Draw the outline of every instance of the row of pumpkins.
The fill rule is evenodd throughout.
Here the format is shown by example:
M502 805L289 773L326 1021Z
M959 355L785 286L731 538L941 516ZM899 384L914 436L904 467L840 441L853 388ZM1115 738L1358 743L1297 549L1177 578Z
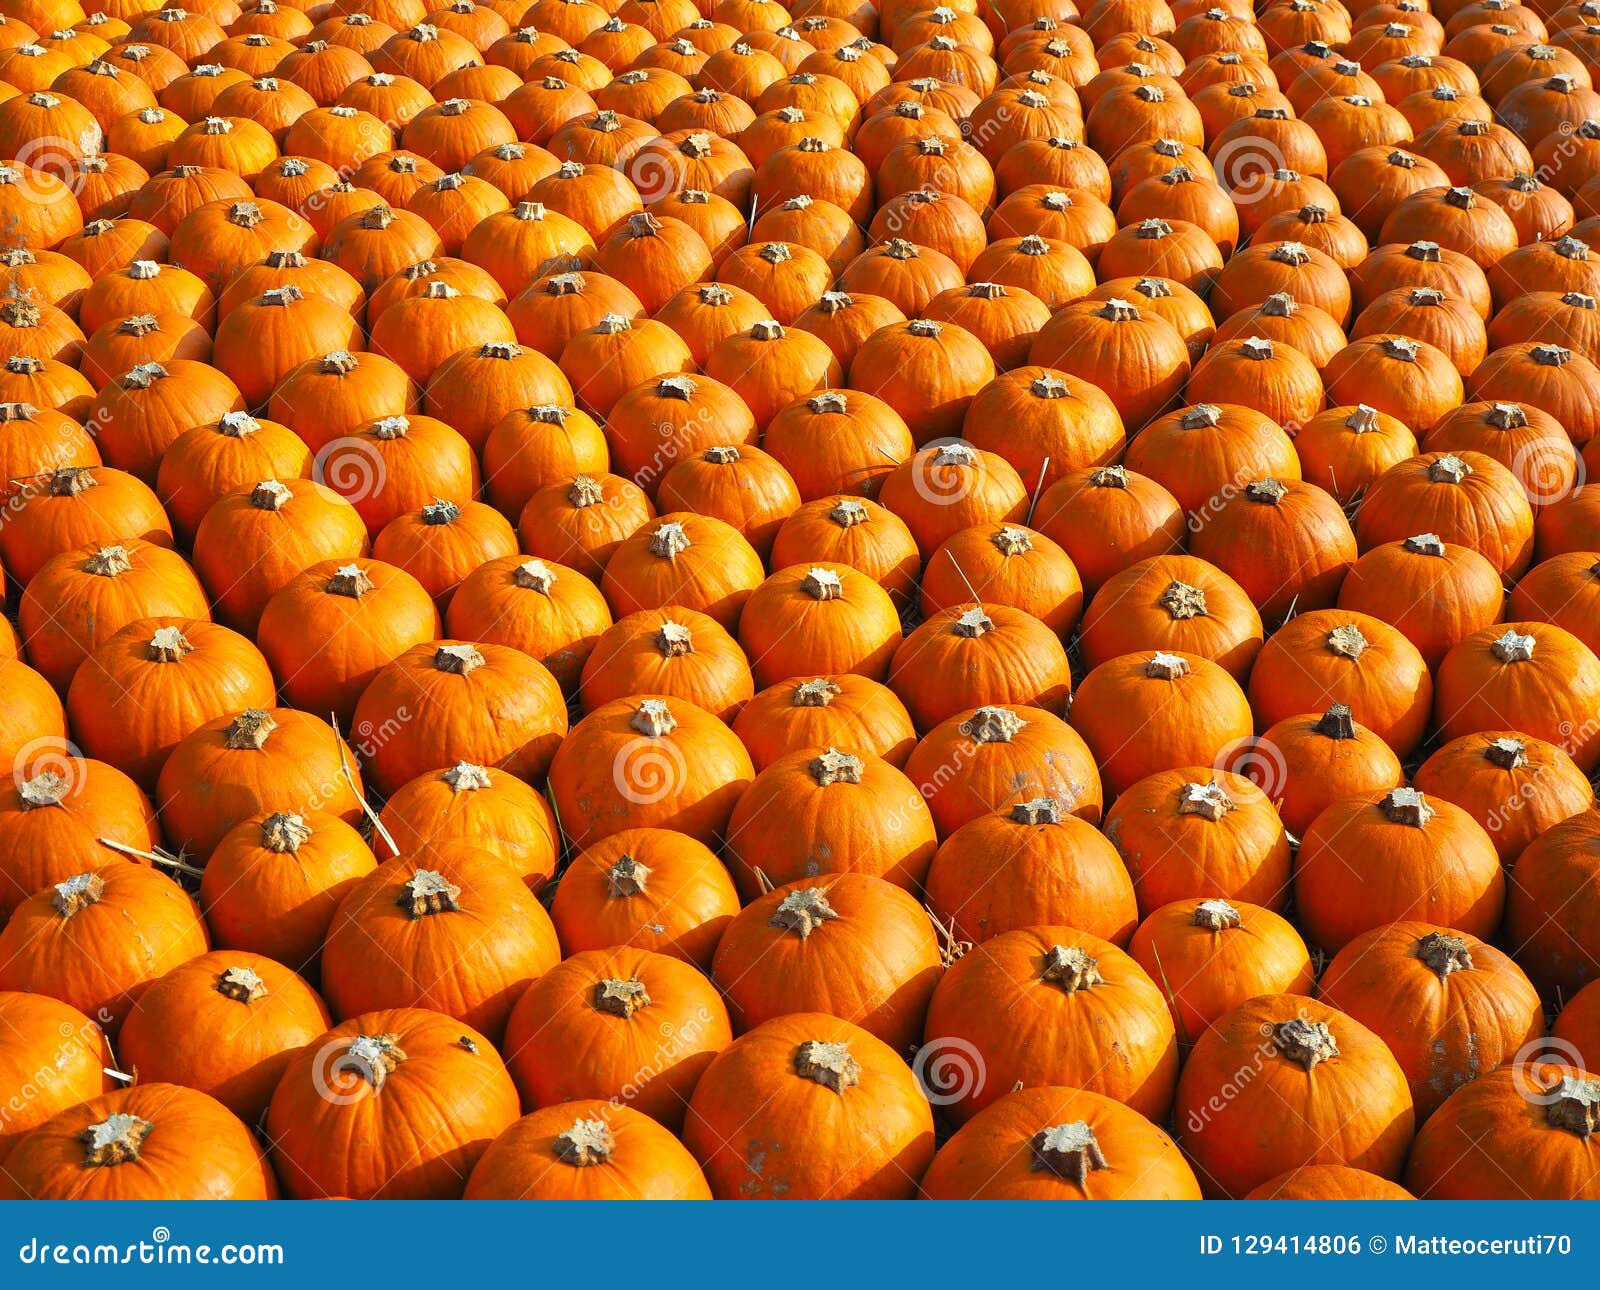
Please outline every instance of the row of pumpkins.
M1600 875L1600 490L1583 482L1600 461L1600 90L1600 3L1109 0L797 0L463 0L431 13L421 0L207 0L187 10L0 0L0 214L8 244L0 319L0 545L14 616L0 623L0 1027L0 1194L54 1197L1600 1196Z

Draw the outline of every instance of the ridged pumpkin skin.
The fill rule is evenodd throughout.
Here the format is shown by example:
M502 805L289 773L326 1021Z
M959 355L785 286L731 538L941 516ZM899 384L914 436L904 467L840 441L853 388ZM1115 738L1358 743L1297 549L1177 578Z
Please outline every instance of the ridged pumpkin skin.
M126 1016L142 986L209 948L207 931L192 898L170 878L150 867L115 859L102 869L77 875L34 894L19 904L0 934L0 990L21 990L48 994L99 1020L113 1033Z
M1061 1199L1148 1200L1200 1200L1200 1186L1175 1144L1161 1129L1114 1099L1087 1090L1047 1087L1011 1091L969 1121L939 1151L921 1182L920 1195L931 1200L1057 1200Z
M1412 1151L1404 1180L1417 1198L1439 1200L1588 1200L1600 1196L1593 1161L1594 1143L1585 1130L1600 1080L1581 1067L1536 1063L1500 1068L1457 1090L1422 1128Z
M910 1199L934 1152L933 1120L928 1101L901 1056L858 1026L820 1013L798 1013L768 1021L742 1037L715 1058L695 1088L681 1139L701 1164L714 1195L721 1199L783 1197L798 1199Z
M620 947L574 953L528 986L513 1007L501 1049L526 1106L548 1106L599 1097L627 1104L676 1133L680 1129L691 1092L713 1057L733 1041L728 1012L715 987L694 967L670 956L639 948Z
M1192 1045L1211 1025L1259 994L1306 993L1315 987L1315 973L1306 945L1290 922L1270 910L1243 902L1189 899L1172 902L1152 912L1138 927L1126 949L1153 979L1161 983L1183 1044Z
M451 1199L459 1197L469 1174L492 1140L519 1118L516 1088L488 1040L456 1019L419 1009L396 1009L350 1018L294 1057L274 1093L266 1121L275 1169L288 1196L304 1199L341 1196L353 1199ZM416 1139L415 1106L434 1101L450 1109L424 1141Z
M1129 787L1107 814L1102 828L1121 854L1134 882L1142 916L1181 898L1239 900L1279 911L1285 906L1289 876L1289 841L1283 825L1266 794L1245 776L1208 767L1188 767L1153 774Z
M280 1076L295 1052L316 1040L330 1025L327 1008L309 985L292 971L264 956L224 949L199 956L172 970L143 990L118 1035L118 1056L144 1082L181 1084L213 1096L247 1124L254 1125L265 1110Z
M0 1198L54 1200L277 1200L278 1184L250 1130L219 1102L201 1091L154 1081L120 1089L69 1108L24 1136L6 1158L6 1169L0 1176ZM86 1142L85 1135L97 1126L106 1126L116 1141L102 1149Z
M1428 1119L1453 1091L1496 1067L1525 1057L1526 1047L1544 1034L1544 1016L1538 995L1521 970L1508 956L1473 937L1425 922L1395 922L1352 939L1329 963L1320 982L1319 998L1372 1029L1396 1057L1408 1079L1419 1122Z
M329 927L322 960L322 990L336 1013L344 1017L391 1008L424 1008L451 1016L498 1040L521 989L561 961L553 924L516 872L497 856L464 842L436 842L388 861L358 881L343 898Z
M10 1039L0 1054L0 1090L8 1100L16 1096L21 1104L0 1135L0 1164L23 1137L58 1114L115 1088L105 1070L111 1063L111 1055L101 1028L77 1009L43 994L0 991L0 1024ZM39 1071L50 1071L49 1082L39 1082Z
M1291 1169L1257 1186L1243 1198L1250 1200L1410 1200L1417 1198L1398 1184L1364 1170L1338 1165L1307 1165Z
M1585 895L1600 882L1600 812L1591 809L1552 827L1524 850L1510 876L1506 913L1507 942L1517 947L1517 960L1546 997L1567 997L1600 975L1600 919Z
M1361 794L1380 793L1403 785L1406 779L1400 761L1388 744L1351 718L1348 708L1334 703L1322 715L1311 713L1285 718L1236 751L1230 760L1231 767L1257 783L1271 797L1286 828L1296 838L1302 837L1317 815L1336 800Z
M469 1176L463 1198L483 1200L711 1200L711 1192L695 1160L668 1130L629 1104L593 1099L564 1102L537 1110L515 1122L490 1144Z
M859 1025L897 1051L908 1052L920 1037L927 1003L942 969L940 943L924 910L913 896L877 877L846 872L791 882L755 899L727 926L713 961L712 976L726 996L734 1025L742 1031L791 1012L824 1012Z
M1304 995L1280 994L1255 997L1219 1021L1197 1043L1177 1087L1176 1120L1179 1137L1208 1197L1240 1197L1290 1168L1313 1164L1338 1164L1363 1169L1391 1179L1399 1176L1413 1134L1414 1114L1404 1073L1379 1038L1357 1022ZM1237 1075L1242 1069L1252 1070L1248 1083Z
M904 773L877 758L829 748L818 752L804 751L784 757L756 776L742 793L723 830L728 862L743 896L751 900L767 883L780 885L829 873L856 872L880 877L911 891L920 886L936 846L935 830L924 799ZM772 827L774 819L785 822L781 830Z
M339 817L317 809L298 814L279 812L259 814L238 824L223 836L207 862L198 893L205 920L220 948L258 953L314 978L328 927L344 894L377 865L372 852L355 828Z
M904 705L887 686L856 674L836 674L786 680L762 690L741 708L731 727L745 745L758 772L790 752L844 745L872 753L903 770L916 743L916 734Z
M987 1075L981 1087L962 1088L946 1110L957 1123L965 1123L1016 1085L1080 1087L1110 1096L1158 1123L1166 1117L1177 1078L1179 1055L1172 1019L1158 987L1130 957L1110 943L1071 927L1047 926L1008 932L981 943L951 966L935 989L925 1028L925 1045L977 1051Z

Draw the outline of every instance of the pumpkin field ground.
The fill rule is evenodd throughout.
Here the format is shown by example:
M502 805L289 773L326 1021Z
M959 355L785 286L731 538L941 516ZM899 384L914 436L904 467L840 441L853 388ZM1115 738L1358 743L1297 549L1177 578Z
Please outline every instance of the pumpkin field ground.
M1600 1199L1600 482L1600 0L451 0L208 0L157 11L136 0L0 0L0 1197L54 1199Z

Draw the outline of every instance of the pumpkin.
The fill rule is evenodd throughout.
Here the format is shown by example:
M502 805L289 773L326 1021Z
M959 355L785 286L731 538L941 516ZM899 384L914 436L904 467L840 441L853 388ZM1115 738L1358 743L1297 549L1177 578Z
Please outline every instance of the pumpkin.
M213 420L204 420L177 434L162 453L155 480L156 491L173 522L175 534L190 544L207 510L221 498L262 478L309 478L314 464L312 452L297 434L277 422L252 417L241 411L226 411Z
M1323 714L1292 715L1273 724L1258 739L1238 752L1236 768L1271 794L1284 825L1298 838L1325 807L1341 798L1403 786L1404 776L1396 753L1372 731L1354 721L1346 704L1332 703Z
M976 447L1005 457L1025 481L1034 481L1036 490L1048 487L1075 471L1114 463L1125 443L1122 419L1114 402L1089 380L1069 380L1057 369L1033 365L1012 368L979 390L968 407L961 434Z
M957 941L979 943L1008 932L1043 925L1064 925L1065 919L1116 945L1125 944L1138 919L1132 885L1116 849L1090 824L1066 811L1067 804L1053 797L1041 796L1015 802L1010 808L977 815L946 837L929 868L926 884L929 907L940 924Z
M854 1022L897 1051L908 1051L920 1037L926 1005L942 969L939 942L925 912L913 897L879 878L858 872L794 881L757 898L730 924L719 944L712 975L727 996L734 1025L743 1030L794 1012L821 1012Z
M1595 1005L1600 996L1600 991L1585 986L1574 994L1557 1015L1551 1029L1551 1049L1567 1044L1578 1062L1587 1065L1587 1054L1596 1050Z
M1596 545L1594 512L1596 499L1600 499L1600 490L1580 490L1544 508L1536 522L1536 540L1535 553L1540 560L1547 560L1558 555L1587 550ZM1596 458L1597 449L1589 449L1582 460L1585 467Z
M464 1194L467 1199L535 1200L540 1199L660 1199L709 1200L712 1196L696 1161L668 1130L641 1111L614 1099L568 1101L537 1110L512 1124L489 1145L468 1178Z
M181 739L163 766L156 784L163 829L169 840L201 858L209 855L229 828L266 809L297 811L316 805L352 823L361 815L361 777L347 746L323 719L296 710L281 708L251 709L209 720Z
M921 247L905 238L891 237L886 241L863 250L838 275L838 288L848 293L873 295L886 300L907 317L915 319L939 296L962 285L963 273L955 261L935 247Z
M1581 1068L1541 1063L1502 1067L1459 1089L1420 1130L1406 1171L1406 1185L1421 1199L1510 1199L1574 1200L1592 1198L1595 1189L1588 1161L1593 1102L1600 1082Z
M741 1037L714 1059L694 1089L682 1139L701 1162L714 1195L728 1197L778 1194L795 1198L910 1198L934 1151L932 1112L911 1071L890 1047L852 1023L818 1013L800 1013L770 1020ZM756 1173L750 1169L750 1153L771 1140L793 1141L797 1131L805 1149L788 1151ZM862 1116L875 1125L871 1143L863 1143L857 1131Z
M1110 794L1117 795L1145 776L1183 766L1219 762L1252 733L1249 706L1237 682L1219 665L1198 656L1144 651L1115 657L1093 668L1078 688L1072 706L1072 724L1094 754ZM1136 742L1126 738L1130 723L1142 733Z
M1082 587L1077 572L1063 550L1043 534L1019 525L1004 524L996 526L978 525L952 535L930 557L920 590L924 617L942 609L971 603L971 586L981 586L988 601L1009 606L1031 614L1060 635L1068 635L1077 622L1082 606Z
M881 204L867 231L867 239L873 243L885 243L898 237L923 250L934 250L946 257L964 274L982 279L986 275L977 271L976 265L984 257L989 239L982 216L961 197L932 188L919 188L888 199Z
M329 928L322 956L322 986L334 1011L348 1017L389 1006L430 1008L453 1017L499 1041L516 999L527 982L553 969L560 957L554 927L517 872L497 855L465 843L434 840L418 851L402 854L359 879L342 898Z
M382 668L413 646L436 639L440 633L439 617L429 594L413 576L378 560L354 563L332 560L311 565L276 593L263 611L256 637L275 674L283 678L282 693L293 705L313 713L332 712L347 728L362 692Z
M753 416L735 391L718 379L681 374L671 374L643 381L620 396L606 419L607 440L616 470L654 497L665 476L675 464L698 457L715 448L741 446L757 438Z
M536 403L508 410L490 429L481 447L488 500L505 516L523 515L534 495L558 485L577 487L573 476L604 477L610 461L602 428L587 413L556 403ZM622 518L631 518L635 507L626 504ZM582 500L585 507L607 499ZM641 499L646 517L649 513L647 499ZM585 497L592 491L586 486L579 491Z
M611 611L591 581L572 567L510 554L488 561L464 579L451 600L445 628L455 638L511 646L540 660L566 692L575 692L581 670L601 633L611 626ZM535 540L527 544L537 549L543 544Z
M160 768L180 740L211 719L248 707L270 707L275 698L275 684L265 659L247 639L206 620L159 618L131 622L105 639L79 667L67 695L74 731L88 754L109 762L148 790L154 788ZM35 718L35 725L42 729L49 723Z
M107 638L133 620L164 615L185 618L208 618L209 610L204 591L188 566L173 550L131 539L124 545L91 545L57 555L44 563L25 587L17 616L21 636L33 666L64 694L80 664Z
M676 333L689 348L692 361L701 366L718 342L766 318L769 310L758 298L742 287L703 282L689 285L670 298L657 313L657 319Z
M1080 650L1091 669L1137 650L1154 648L1214 662L1240 683L1248 676L1263 641L1261 618L1244 591L1231 577L1195 556L1162 554L1132 565L1105 581L1089 604L1080 633Z
M1517 619L1550 622L1568 631L1593 650L1600 645L1600 636L1592 630L1595 619L1591 608L1596 582L1600 577L1595 571L1600 559L1585 551L1570 551L1553 556L1532 568L1513 589L1508 609L1511 616Z
M1162 413L1177 397L1190 373L1189 354L1183 338L1171 323L1157 314L1146 314L1135 304L1119 298L1101 302L1085 300L1064 307L1040 330L1029 351L1029 363L1056 369L1109 393L1123 424L1136 432Z
M607 419L627 391L651 379L694 371L695 365L685 343L665 325L648 319L636 325L623 315L610 313L590 327L573 335L561 352L561 367L572 381L579 406L594 415ZM712 358L735 338L731 337L716 346L706 365L712 368ZM716 370L707 373L722 379Z
M138 1074L141 1083L176 1084L210 1095L246 1124L255 1124L265 1110L276 1083L296 1051L316 1040L329 1027L328 1011L311 987L292 971L262 955L224 949L199 956L165 974L142 991L118 1034L119 1058Z
M636 828L612 833L581 852L563 874L549 911L563 944L573 955L620 946L630 946L679 959L709 972L712 956L728 924L739 911L739 898L725 868L707 846L681 833L661 828Z
M921 882L937 845L934 826L926 804L909 779L887 762L831 748L804 750L784 756L759 773L741 793L723 832L732 870L741 891L748 899L772 884L780 885L825 873L862 873L881 877L899 886L914 890ZM789 829L777 834L763 826L776 809L789 823Z
M1436 667L1449 649L1473 632L1499 620L1504 598L1502 581L1493 566L1476 551L1425 533L1371 547L1351 568L1340 590L1339 606L1391 623L1416 646L1430 669Z
M1077 569L1087 594L1092 597L1110 578L1139 561L1156 557L1181 547L1185 531L1184 515L1177 501L1163 486L1146 476L1116 465L1073 471L1045 490L1036 504L1034 520L1040 531L1063 547Z
M1462 401L1461 377L1450 357L1433 345L1401 335L1367 335L1356 339L1332 358L1323 371L1328 398L1336 404L1346 404L1357 398L1368 400L1378 411L1389 413L1417 432L1425 433Z
M1296 861L1294 879L1297 912L1310 941L1335 952L1369 929L1404 919L1422 918L1475 935L1488 936L1499 925L1506 885L1492 839L1465 810L1444 799L1430 800L1416 789L1398 788L1386 792L1342 799L1331 804L1306 829ZM1362 890L1360 904L1352 904L1351 891Z
M1571 995L1600 973L1600 941L1584 894L1595 884L1595 841L1600 818L1594 811L1586 811L1549 828L1522 852L1510 876L1506 924L1508 943L1517 946L1517 961L1547 997Z
M516 535L504 517L488 505L470 500L462 504L438 497L417 511L407 512L389 521L373 540L372 554L411 573L429 591L442 614L448 607L455 589L468 573L490 560L516 551Z
M717 718L687 702L642 696L605 703L575 724L550 765L550 797L571 844L581 849L622 830L634 828L672 828L709 845L722 834L737 801L755 775L748 754L735 735Z
M1178 1149L1160 1129L1113 1098L1080 1088L1025 1088L1005 1094L967 1122L939 1151L921 1182L921 1195L935 1200L1110 1199L1199 1199L1199 1184Z
M1414 1114L1404 1072L1380 1039L1362 1024L1305 995L1266 994L1246 1002L1213 1025L1198 1041L1178 1084L1176 1113L1179 1138L1208 1196L1240 1197L1289 1169L1306 1165L1344 1165L1392 1179L1398 1176L1413 1135ZM1251 1069L1251 1080L1235 1082L1238 1069Z
M656 495L657 504L665 512L689 512L726 521L740 532L761 558L767 555L780 523L800 505L800 496L792 478L779 462L753 445L714 444L698 454L681 458L662 475Z
M109 1092L112 1086L105 1070L112 1058L100 1027L83 1013L46 995L15 992L0 993L0 1013L10 1037L0 1071L0 1088L19 1099L19 1109L7 1123L6 1132L0 1136L0 1162L29 1133L57 1115ZM40 1079L41 1070L51 1073L47 1080Z
M1600 370L1587 358L1555 343L1524 341L1493 350L1467 380L1467 389L1473 398L1526 403L1547 412L1561 424L1575 443L1581 445L1600 432L1600 419L1593 413L1595 392L1600 389Z
M1289 292L1276 292L1267 296L1258 304L1247 306L1228 316L1215 332L1214 339L1218 343L1241 338L1256 336L1297 349L1321 369L1348 343L1341 326L1326 310L1316 305L1299 303Z
M627 615L597 638L584 666L579 691L583 706L591 711L605 702L643 692L684 699L729 720L754 692L749 665L740 647L713 619L692 610L668 608Z
M733 252L717 270L718 281L750 293L765 307L762 317L771 317L786 325L792 325L802 312L826 290L834 275L829 263L814 250L782 241L751 242ZM709 265L690 282L710 274Z
M1288 1170L1252 1189L1244 1198L1250 1200L1410 1200L1415 1198L1400 1185L1365 1170L1339 1165L1305 1165Z
M953 1089L941 1096L952 1119L963 1125L1016 1086L1081 1088L1110 1097L1158 1122L1166 1117L1178 1072L1178 1051L1172 1019L1157 987L1130 956L1103 939L1067 926L1043 926L1007 932L982 942L953 964L935 988L924 1032L928 1049L975 1052L987 1075L980 1085ZM1118 1057L1109 1063L1103 1055L1114 1047Z
M315 451L332 442L385 417L420 412L417 388L405 371L390 359L378 354L335 350L301 364L281 380L268 402L267 415L295 433Z
M149 867L114 859L103 868L81 872L38 891L17 905L0 935L0 989L44 993L99 1019L110 1033L119 1028L143 987L170 969L208 950L207 932L193 901L173 880Z
M487 1039L459 1021L427 1010L406 1008L365 1014L342 1023L294 1057L273 1095L266 1120L274 1164L288 1194L298 1197L449 1199L460 1195L467 1176L492 1140L519 1118L516 1089ZM450 1120L420 1146L410 1138L414 1120L407 1111L415 1097L448 1097Z
M742 245L746 237L758 241L780 241L807 247L823 256L835 275L840 274L868 249L868 240L849 213L829 202L813 198L807 194L798 194L760 214L747 231L742 215L739 227ZM883 318L880 326L895 320L895 314Z
M110 1092L66 1109L20 1138L8 1158L0 1194L15 1199L66 1199L83 1196L106 1200L276 1200L279 1191L271 1169L247 1126L217 1100L201 1091L156 1081ZM207 1145L202 1153L193 1149L200 1141Z
M1029 505L1025 483L1006 459L954 439L926 445L887 474L878 492L878 501L905 521L925 559L956 533L977 524L1022 521Z
M77 359L80 368L91 381L102 387L135 364L130 360L143 356L158 364L181 359L210 363L214 357L207 337L199 324L186 316L135 315L103 325L88 339ZM20 353L36 348L46 356L52 356L50 344L35 345L30 341L18 346ZM153 477L154 466L153 461L144 468ZM54 350L54 356L61 357L64 351ZM42 325L49 330L48 321Z
M74 420L86 416L95 398L95 388L79 371L55 359L47 359L26 355L14 355L6 360L0 372L0 406L35 407L55 412ZM66 464L96 465L86 445L79 442L68 453L77 457ZM9 477L24 472L12 472ZM23 415L19 411L13 419Z
M754 678L763 686L814 672L853 672L881 681L901 640L899 615L888 593L860 572L843 564L793 565L774 574L752 593L740 622L740 643L753 661Z
M1420 653L1398 630L1369 615L1329 608L1297 616L1284 625L1262 649L1250 674L1249 695L1258 725L1264 726L1297 714L1324 709L1331 702L1343 702L1357 719L1404 757L1422 740L1433 698L1433 685Z
M1070 672L1059 640L1048 628L1023 612L998 605L974 605L969 608L942 610L903 639L890 664L889 683L906 705L919 729L927 730L953 714L978 705L1020 703L1058 712L1070 692Z
M1389 469L1417 454L1417 440L1410 428L1397 418L1366 403L1333 407L1316 415L1298 428L1293 444L1304 477L1331 494L1344 506L1361 500L1368 488Z
M423 391L423 410L454 428L480 454L492 429L516 408L534 405L571 404L572 388L553 362L542 354L514 343L488 341L467 347L450 356L435 368Z
M1542 1007L1533 986L1509 957L1474 937L1422 922L1397 922L1373 929L1349 942L1328 964L1320 988L1321 1000L1371 1029L1396 1056L1411 1088L1418 1119L1426 1121L1454 1091L1480 1075L1521 1056L1526 1046L1541 1038L1544 1026Z
M134 476L108 467L48 467L29 487L18 491L8 504L12 522L0 528L0 552L15 582L25 586L51 557L88 545L107 546L133 538L163 547L172 545L171 528L153 492Z
M0 793L0 836L5 846L5 861L0 866L0 915L9 916L20 902L38 891L79 873L114 861L114 853L101 839L146 854L159 843L160 835L150 803L132 780L108 764L37 746L21 750L10 782Z
M1478 731L1512 729L1559 745L1586 774L1600 761L1600 737L1586 717L1600 679L1600 664L1588 647L1568 632L1552 624L1522 622L1485 628L1468 636L1448 653L1437 669L1436 713L1440 732L1447 740Z
M1135 931L1127 951L1153 979L1162 982L1182 1045L1189 1046L1235 1009L1261 994L1303 993L1314 988L1315 974L1306 946L1291 924L1268 909L1242 902L1188 899L1176 901L1154 910Z
M1143 473L1164 486L1202 524L1239 491L1242 482L1253 478L1295 481L1301 474L1294 443L1270 415L1240 404L1200 402L1153 420L1130 444L1125 459L1126 468Z
M786 468L805 503L839 500L828 495L842 493L875 497L885 476L899 463L911 457L915 447L908 427L898 412L872 394L854 390L825 389L787 405L768 424L762 436L763 449ZM798 561L774 559L775 567Z

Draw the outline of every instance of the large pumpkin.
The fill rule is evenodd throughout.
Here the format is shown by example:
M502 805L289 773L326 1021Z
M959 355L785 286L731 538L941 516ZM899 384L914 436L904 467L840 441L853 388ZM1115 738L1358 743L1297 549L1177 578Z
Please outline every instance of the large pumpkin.
M45 995L9 991L0 993L0 1021L10 1038L0 1057L0 1088L8 1098L18 1098L18 1109L0 1134L0 1163L22 1137L60 1113L97 1097L114 1087L105 1071L112 1059L100 1026L75 1008ZM48 1081L40 1080L40 1072L49 1071Z
M714 1059L695 1087L682 1139L701 1164L714 1195L722 1198L863 1199L910 1199L934 1152L934 1128L929 1102L901 1057L881 1041L851 1023L819 1013L798 1013L768 1021L734 1042ZM874 1131L864 1139L859 1126L870 1123Z
M1517 960L1546 996L1569 996L1600 974L1600 927L1590 895L1600 887L1600 814L1591 809L1550 828L1523 851L1511 873L1507 903L1507 942L1517 947Z
M1065 926L1044 926L1003 933L976 946L950 968L934 991L925 1028L925 1051L934 1054L947 1050L975 1053L986 1075L944 1095L949 1115L963 1124L1018 1085L1078 1087L1109 1096L1158 1122L1166 1118L1180 1065L1173 1021L1159 988L1127 954L1096 936Z
M448 1199L459 1197L469 1174L492 1140L519 1118L516 1088L488 1040L458 1020L425 1010L405 1008L352 1017L300 1051L290 1063L273 1095L266 1121L274 1165L286 1192L295 1198ZM448 1106L449 1113L422 1142L416 1138L415 1108L420 1102Z
M1353 1166L1392 1179L1399 1175L1413 1134L1414 1114L1404 1072L1380 1039L1365 1027L1324 1004L1297 994L1266 994L1248 1001L1214 1025L1197 1043L1178 1084L1176 1113L1179 1138L1208 1196L1240 1197L1290 1168L1315 1164ZM1238 1073L1247 1068L1252 1076L1246 1081Z

